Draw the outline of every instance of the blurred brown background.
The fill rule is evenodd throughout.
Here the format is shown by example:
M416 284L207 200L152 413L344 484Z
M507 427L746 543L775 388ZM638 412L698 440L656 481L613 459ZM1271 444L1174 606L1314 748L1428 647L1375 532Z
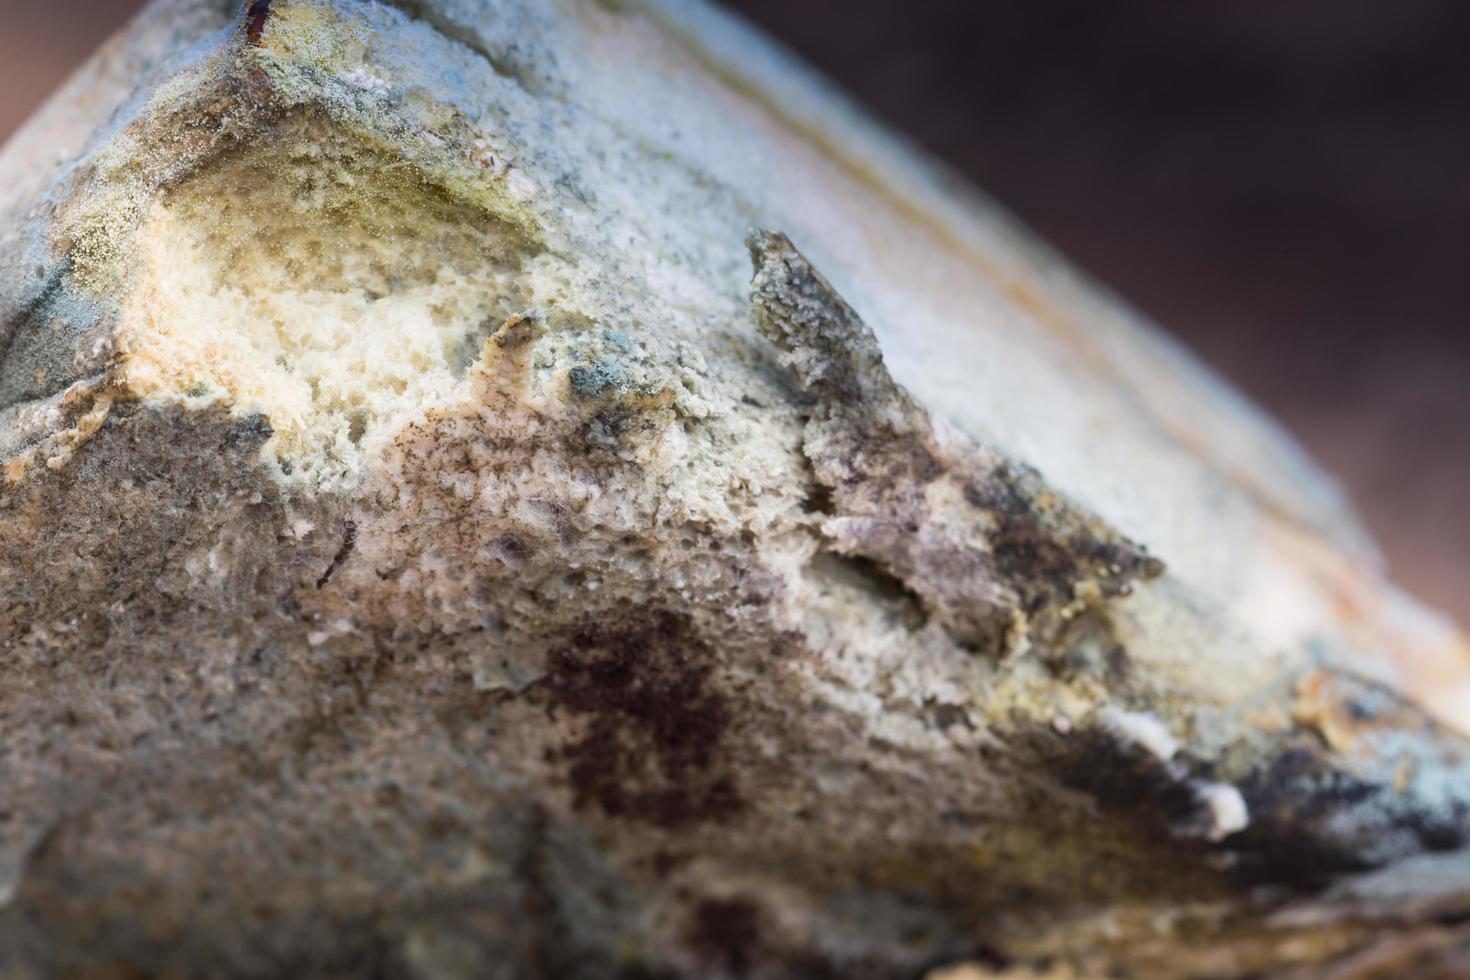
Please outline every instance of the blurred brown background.
M1470 527L1461 506L1470 493L1470 249L1470 5L1458 0L1244 0L1238 3L1058 0L733 0L732 5L840 82L873 110L981 185L1064 252L1162 322L1285 422L1348 487L1402 582L1470 623ZM4 137L139 3L134 0L0 0L0 138Z

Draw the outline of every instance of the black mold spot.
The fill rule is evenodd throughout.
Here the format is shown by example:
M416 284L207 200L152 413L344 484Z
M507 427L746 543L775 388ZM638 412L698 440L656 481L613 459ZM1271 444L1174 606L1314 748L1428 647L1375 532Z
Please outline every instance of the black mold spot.
M357 525L352 520L344 520L343 541L328 567L316 584L316 588L321 589L326 585L336 571L351 553L355 546L357 535Z
M1251 856L1246 872L1264 880L1313 886L1323 884L1336 875L1367 870L1409 853L1453 850L1465 846L1470 835L1464 804L1436 807L1410 793L1403 793L1389 783L1341 771L1316 748L1304 743L1288 748L1239 785L1252 814L1252 824L1239 838L1238 845Z
M992 558L1003 580L1013 584L1021 595L1024 610L1030 615L1057 598L1069 599L1073 583L1078 575L1078 557L1070 544L1064 543L1045 531L1033 504L1019 488L1017 477L1004 466L997 473L994 481L983 486L966 487L966 498L971 504L992 514L998 524L990 542Z
M1045 727L1018 732L1013 744L1034 756L1036 766L1050 774L1057 783L1088 795L1108 821L1143 833L1152 842L1144 845L1172 853L1181 864L1193 860L1204 861L1204 853L1221 845L1204 833L1214 825L1212 815L1201 805L1200 782L1216 778L1212 766L1183 752L1168 761L1124 738L1106 724L1089 724L1062 735ZM1231 835L1225 847L1239 856L1242 846L1242 835Z
M1101 539L1080 528L1064 535L1043 506L1033 499L1032 484L1040 485L1038 476L1027 467L1001 465L987 482L967 486L964 493L969 504L992 515L997 527L991 538L992 559L1000 576L1018 590L1024 611L1031 615L1051 603L1070 600L1076 581L1096 577L1107 595L1124 594L1129 588L1123 580L1128 574L1145 580L1157 577L1165 570L1162 562L1146 554L1140 547Z
M1086 727L1066 735L1064 745L1040 745L1060 783L1092 796L1104 811L1133 813L1142 816L1152 815L1161 825L1170 825L1189 817L1196 804L1185 780L1145 749L1120 741L1115 733L1103 727Z
M814 484L803 502L803 509L809 514L828 516L835 514L835 507L832 493L830 488L821 484Z
M624 373L614 365L603 363L598 363L588 367L573 367L567 375L572 394L577 398L584 400L593 400L601 398L622 388L625 384Z
M752 955L761 940L760 910L751 900L741 897L723 899L705 899L694 909L687 936L689 944L712 962L737 976L745 975L749 970Z
M759 904L743 895L720 898L705 898L694 906L684 933L685 943L702 958L712 974L739 977L755 975L764 976L775 965L780 976L800 977L804 980L845 980L856 977L892 976L893 964L872 962L859 959L838 965L824 950L793 942L771 928Z
M584 734L558 753L568 764L574 805L579 809L594 806L607 815L672 828L729 818L744 808L733 778L723 770L721 756L731 723L727 701L711 682L713 650L694 633L686 617L662 610L649 610L618 622L588 624L548 655L546 687L560 705L589 718Z
M227 432L225 437L226 449L233 451L252 451L257 449L274 435L274 429L270 424L268 416L262 413L255 413L245 418Z

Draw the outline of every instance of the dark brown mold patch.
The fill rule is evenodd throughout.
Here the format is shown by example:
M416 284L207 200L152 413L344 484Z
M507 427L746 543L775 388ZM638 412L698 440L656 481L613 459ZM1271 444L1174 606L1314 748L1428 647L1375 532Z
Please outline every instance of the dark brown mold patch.
M608 816L649 823L668 829L727 818L741 811L744 805L724 759L731 723L731 707L712 679L714 652L693 630L687 617L663 610L648 610L613 621L602 619L585 625L548 655L546 687L558 705L586 717L582 735L556 753L569 764L567 772L576 808L596 807Z
M1064 736L1042 729L1021 735L1016 741L1037 755L1061 785L1083 792L1093 798L1104 813L1123 815L1139 825L1164 829L1187 818L1196 805L1180 773L1143 748L1123 741L1105 726L1084 726Z
M271 11L272 0L252 0L247 9L244 23L246 35L251 45L256 46L260 44L267 21Z
M761 940L761 918L759 908L747 898L738 896L730 898L710 898L700 902L693 910L687 935L690 946L711 964L739 977L748 974L752 960Z
M777 922L752 898L740 894L723 897L706 897L694 904L684 931L684 940L692 952L701 960L705 971L697 975L735 977L760 976L781 976L800 977L806 980L835 980L852 977L879 977L899 975L891 962L875 962L863 958L840 964L824 951L781 931Z

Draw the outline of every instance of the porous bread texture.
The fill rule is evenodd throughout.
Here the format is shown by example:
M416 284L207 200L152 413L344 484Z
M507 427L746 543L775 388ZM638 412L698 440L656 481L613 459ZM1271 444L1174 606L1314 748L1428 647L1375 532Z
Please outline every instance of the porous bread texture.
M1376 646L1378 580L1350 547L1357 536L1326 483L1263 423L983 209L977 211L764 47L695 3L491 0L273 0L165 70L63 188L35 235L57 255L12 322L0 379L30 371L49 336L71 373L4 390L0 446L15 446L0 493L0 775L14 819L0 822L0 974L11 949L41 974L126 964L158 972L480 975L487 963L559 976L914 976L937 960L994 948L1017 962L1063 962L1082 972L1238 974L1327 957L1398 930L1397 910L1314 904L1323 881L1470 842L1470 747L1352 667L1356 623ZM1309 542L1307 559L1279 544L1278 532Z
M136 276L119 327L120 382L136 396L227 401L236 411L265 413L275 434L264 450L280 459L288 471L328 484L356 471L406 416L449 399L490 334L529 301L522 264L526 249L519 231L449 195L399 158L309 110L289 114L248 146L232 148L188 179L158 196L136 232Z

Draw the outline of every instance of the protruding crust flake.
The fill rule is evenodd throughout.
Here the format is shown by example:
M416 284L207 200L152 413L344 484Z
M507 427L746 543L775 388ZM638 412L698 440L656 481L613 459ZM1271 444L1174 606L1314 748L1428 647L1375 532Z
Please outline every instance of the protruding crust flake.
M816 402L805 430L804 447L818 484L831 496L834 511L820 522L833 550L873 560L904 582L956 641L999 655L1012 651L1025 638L1056 629L1094 600L1126 594L1132 581L1157 577L1164 569L1157 559L1047 488L1037 474L938 424L887 372L874 333L782 233L756 230L748 240L755 268L751 297L759 327Z

